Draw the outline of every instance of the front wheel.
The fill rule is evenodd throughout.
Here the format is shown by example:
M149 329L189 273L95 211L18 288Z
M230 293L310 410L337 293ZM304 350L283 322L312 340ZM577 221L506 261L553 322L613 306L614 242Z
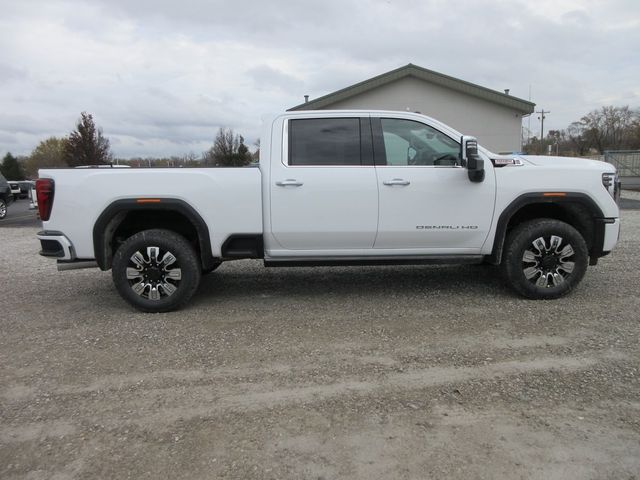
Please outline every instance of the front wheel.
M0 199L0 219L4 219L6 217L7 211L7 205L5 200L4 199Z
M201 277L201 268L198 256L191 244L182 236L168 230L155 229L142 231L128 238L118 249L114 257L112 268L112 277L117 290L124 299L136 308L145 312L164 312L174 310L184 305L196 291Z
M552 299L565 295L578 285L585 273L588 263L588 252L585 240L575 228L564 222L552 219L536 219L519 225L507 236L502 263L502 270L505 278L509 285L525 297L533 299Z

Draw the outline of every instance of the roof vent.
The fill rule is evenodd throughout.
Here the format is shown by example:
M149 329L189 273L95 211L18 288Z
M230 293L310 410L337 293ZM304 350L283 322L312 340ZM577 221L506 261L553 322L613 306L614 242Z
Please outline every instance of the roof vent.
M308 103L309 99L309 95L304 95L305 102L303 103Z
M510 89L504 89L504 93L507 95L509 95Z

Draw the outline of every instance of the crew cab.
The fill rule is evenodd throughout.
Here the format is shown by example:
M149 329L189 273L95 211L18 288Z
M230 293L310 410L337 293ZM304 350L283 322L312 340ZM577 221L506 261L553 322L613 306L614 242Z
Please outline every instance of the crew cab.
M262 259L265 266L289 266L456 263L485 263L500 265L508 284L525 297L537 299L557 298L577 286L588 267L615 248L620 226L617 200L619 185L613 165L592 160L537 156L498 156L479 146L475 140L427 116L406 112L353 110L286 112L265 121L261 137L260 159L258 168L42 169L36 187L39 212L45 229L38 234L44 256L56 258L60 269L94 266L111 272L118 293L137 309L151 312L168 311L184 305L198 288L201 276L216 269L222 262L248 258Z

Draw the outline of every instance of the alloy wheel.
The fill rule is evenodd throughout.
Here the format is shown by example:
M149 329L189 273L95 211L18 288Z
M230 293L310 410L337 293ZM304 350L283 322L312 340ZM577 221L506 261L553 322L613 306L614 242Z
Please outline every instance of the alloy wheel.
M176 257L173 253L156 246L148 246L145 253L139 250L133 253L130 258L126 270L126 278L132 290L140 297L156 301L174 294L178 288L182 277L182 270Z
M575 267L574 257L575 253L572 245L559 236L555 235L547 237L537 237L524 252L522 257L523 273L526 279L537 286L543 288L550 288L562 285L571 274Z

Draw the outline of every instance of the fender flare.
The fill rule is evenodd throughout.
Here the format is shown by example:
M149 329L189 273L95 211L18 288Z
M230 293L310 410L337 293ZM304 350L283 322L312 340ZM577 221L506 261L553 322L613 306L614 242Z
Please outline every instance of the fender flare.
M203 268L210 268L215 262L212 252L209 231L206 223L195 209L183 200L163 197L153 202L140 202L138 198L130 198L117 200L107 206L102 212L96 221L93 228L93 241L95 258L101 270L107 270L111 267L112 255L109 243L105 240L111 237L126 216L128 212L139 210L160 210L176 212L184 216L196 229L200 251L201 261Z
M591 197L584 193L572 192L562 192L562 195L549 196L547 192L530 192L519 196L510 203L502 212L499 217L496 228L496 233L494 238L492 252L489 257L488 262L494 264L498 265L501 261L508 226L514 215L524 207L535 204L548 205L579 204L586 208L590 214L594 227L594 238L590 239L593 245L589 252L591 256L602 256L601 248L604 237L604 223L602 222L604 215L600 208Z

